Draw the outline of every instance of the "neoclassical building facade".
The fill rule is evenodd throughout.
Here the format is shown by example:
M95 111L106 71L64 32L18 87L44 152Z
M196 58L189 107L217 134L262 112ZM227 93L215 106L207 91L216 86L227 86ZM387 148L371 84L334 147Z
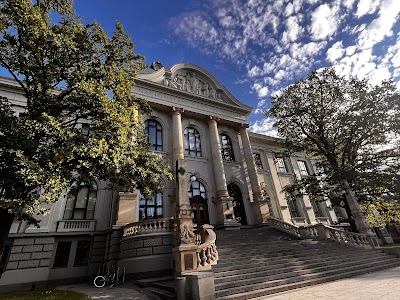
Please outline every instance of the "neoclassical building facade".
M151 143L150 150L159 153L169 162L176 178L178 172L182 175L181 188L190 202L194 227L209 223L217 229L238 230L243 226L253 226L266 223L269 216L297 225L323 223L330 224L335 223L344 215L342 211L334 211L330 204L305 197L291 197L282 192L283 187L315 172L315 162L300 154L289 159L276 158L275 153L284 149L283 140L248 131L247 121L252 109L238 100L211 74L197 65L180 63L168 68L157 62L139 75L132 93L148 101L154 111L149 115L143 115L145 130ZM165 178L163 184L164 190L147 200L137 190L133 193L117 193L108 189L106 182L95 182L92 186L82 188L77 195L67 195L51 206L51 214L41 217L41 227L27 226L26 222L14 221L0 266L0 291L35 284L76 282L96 273L101 263L108 262L126 266L127 273L132 279L170 273L173 268L173 234L170 230L171 220L176 215L175 204L178 197L175 179L169 181ZM10 100L17 112L22 111L24 104L23 92L13 80L0 77L0 94Z

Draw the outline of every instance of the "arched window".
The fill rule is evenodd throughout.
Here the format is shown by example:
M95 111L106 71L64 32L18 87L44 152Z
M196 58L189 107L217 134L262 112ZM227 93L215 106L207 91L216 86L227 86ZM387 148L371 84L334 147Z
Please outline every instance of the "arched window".
M201 148L200 135L196 129L191 127L187 127L184 131L184 143L185 155L202 157Z
M234 155L231 139L226 135L225 134L221 134L220 137L221 150L222 158L225 161L233 161L235 160Z
M203 197L205 199L207 199L206 190L204 186L201 182L197 181L191 182L190 180L188 188L188 193L189 199L195 196L199 195Z
M94 218L94 213L97 197L97 185L93 184L92 186L83 186L74 193L72 194L68 194L63 219L65 220L69 220L73 219L78 220L89 220Z
M151 219L163 218L163 193L161 193L161 192L154 195L149 199L145 199L144 197L141 198L139 202L139 221Z
M150 144L151 142L150 149L151 150L158 151L162 151L163 149L163 145L162 128L161 124L157 121L152 119L149 119L145 121L145 132L147 135L147 140Z

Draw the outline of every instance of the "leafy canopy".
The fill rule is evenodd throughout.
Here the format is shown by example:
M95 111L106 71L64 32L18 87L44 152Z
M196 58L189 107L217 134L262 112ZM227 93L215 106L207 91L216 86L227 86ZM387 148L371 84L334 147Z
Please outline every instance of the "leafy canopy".
M22 113L16 114L14 105L2 96L0 104L0 180L1 194L0 207L20 217L29 218L37 211L42 199L49 203L58 200L61 195L70 191L71 187L81 183L90 185L95 180L108 180L116 186L136 187L148 194L153 190L160 189L161 176L170 172L161 158L148 151L148 145L141 129L142 122L137 117L137 110L148 112L150 107L142 100L131 95L131 89L138 72L143 69L143 56L134 53L134 44L118 22L114 33L110 38L98 23L83 24L72 8L72 0L0 0L0 66L7 70L19 85L26 99L26 104Z
M306 178L289 188L308 194L320 196L330 196L336 205L344 199L341 193L340 181L344 180L348 182L355 193L358 201L363 201L367 203L377 201L400 201L400 100L399 94L393 81L383 81L380 85L372 86L368 81L355 78L350 79L337 75L333 67L313 72L305 79L300 80L288 88L280 95L272 97L272 108L265 114L276 119L275 126L278 130L279 134L285 138L290 153L297 152L303 152L313 158L317 159L320 172L312 177Z

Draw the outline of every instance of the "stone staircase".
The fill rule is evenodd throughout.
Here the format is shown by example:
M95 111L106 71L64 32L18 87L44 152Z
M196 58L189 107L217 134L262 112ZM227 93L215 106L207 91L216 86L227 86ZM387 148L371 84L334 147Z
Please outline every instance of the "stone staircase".
M264 296L289 290L368 273L400 265L400 259L377 250L359 248L327 241L300 240L275 229L266 227L260 227L252 229L242 229L238 231L216 231L219 257L218 265L214 266L216 295L217 299L249 299Z

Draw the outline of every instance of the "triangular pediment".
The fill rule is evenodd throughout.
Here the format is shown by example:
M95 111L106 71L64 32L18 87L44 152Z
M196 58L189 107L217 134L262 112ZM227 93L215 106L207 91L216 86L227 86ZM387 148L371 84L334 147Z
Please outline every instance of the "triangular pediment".
M252 108L244 104L238 100L223 86L222 86L214 76L204 69L196 65L187 63L179 63L174 65L169 69L164 66L154 65L158 67L153 67L153 72L147 72L139 74L138 78L148 80L168 87L176 91L189 94L219 102L225 103L251 112Z

